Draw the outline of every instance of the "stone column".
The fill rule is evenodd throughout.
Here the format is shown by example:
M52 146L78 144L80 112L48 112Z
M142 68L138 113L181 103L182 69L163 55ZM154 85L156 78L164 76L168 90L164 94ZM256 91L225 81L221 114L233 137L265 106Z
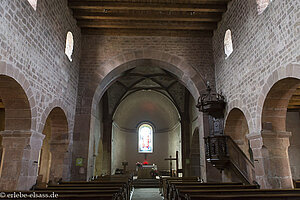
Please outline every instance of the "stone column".
M27 131L2 131L1 134L3 138L2 143L3 148L3 152L1 164L1 168L0 187L3 190L29 190L36 182L37 177L38 163L39 155L43 140L45 135L35 132Z
M264 130L259 134L251 134L247 136L250 141L250 145L252 149L254 159L256 180L260 184L262 188L278 188L282 189L293 188L292 176L291 173L288 155L289 139L292 133L288 132L275 132L268 130Z

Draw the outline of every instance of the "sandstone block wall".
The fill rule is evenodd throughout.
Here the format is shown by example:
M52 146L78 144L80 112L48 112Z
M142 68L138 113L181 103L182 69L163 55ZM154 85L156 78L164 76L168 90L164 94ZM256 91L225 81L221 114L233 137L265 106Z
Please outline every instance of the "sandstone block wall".
M264 99L260 98L269 91L263 91L263 88L268 82L269 77L275 72L279 70L284 71L281 76L289 76L286 69L288 65L300 63L300 2L287 0L281 1L272 1L267 9L259 15L257 9L257 5L255 0L243 1L245 0L233 0L228 6L228 11L223 15L223 19L218 25L218 29L214 32L213 41L213 45L217 90L225 95L229 105L227 113L234 107L240 108L246 116L249 125L250 133L259 133L261 126L260 122L261 114L261 109ZM224 36L227 29L232 31L233 52L226 60L224 50ZM269 83L277 81L274 79L279 79L280 75L278 75ZM293 73L294 76L300 76Z
M27 94L28 99L33 98L36 105L31 105L36 113L36 124L32 126L32 129L42 132L47 116L53 107L58 106L62 107L68 118L69 123L70 133L73 126L77 93L77 88L79 72L79 65L81 37L80 30L76 25L76 22L72 16L71 10L67 6L67 0L38 0L36 11L32 8L27 0L2 0L0 6L0 64L1 74L10 75L26 89L29 87L33 93ZM68 30L73 33L75 43L73 56L73 60L71 63L64 53L66 37ZM21 79L26 79L30 85L22 85L25 81Z

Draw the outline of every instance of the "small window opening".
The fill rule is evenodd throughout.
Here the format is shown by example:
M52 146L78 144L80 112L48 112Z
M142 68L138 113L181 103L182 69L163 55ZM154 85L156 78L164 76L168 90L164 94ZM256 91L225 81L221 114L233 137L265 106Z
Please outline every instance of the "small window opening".
M65 49L65 53L70 61L72 61L72 56L71 58L73 51L74 42L73 38L73 34L69 31L67 34L66 43Z
M259 0L255 1L257 2L257 8L258 14L260 14L264 12L264 11L269 5L272 1L273 0Z
M227 59L233 51L232 39L231 35L231 31L228 29L225 34L224 41L224 47L225 55L226 55L225 59Z
M27 0L35 11L36 11L37 5L37 0Z

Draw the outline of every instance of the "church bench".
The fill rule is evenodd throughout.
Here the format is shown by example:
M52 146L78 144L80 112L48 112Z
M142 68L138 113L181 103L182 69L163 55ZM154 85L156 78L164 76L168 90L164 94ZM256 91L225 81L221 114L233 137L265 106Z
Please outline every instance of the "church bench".
M213 198L219 199L219 197L225 197L229 199L235 197L233 198L239 199L237 198L243 196L252 197L263 196L264 198L276 196L276 195L281 197L281 198L285 195L289 195L291 194L299 197L300 193L300 190L296 189L243 189L223 189L211 190L213 189L205 190L191 190L181 189L183 190L178 190L177 196L173 199L190 199L186 197L190 197L192 199L198 199L196 198L202 199L200 198L206 199L206 197L211 197L211 199L215 199Z
M226 200L299 200L300 198L300 194L292 194L286 193L288 194L249 194L233 195L235 194L227 195L187 195L184 197L180 199L182 200Z
M132 190L132 182L131 182L127 179L117 179L119 180L113 179L96 179L98 180L90 181L91 182L83 181L75 181L61 182L57 185L50 185L47 187L60 186L65 187L75 185L75 187L79 187L77 186L80 185L83 187L89 187L94 185L111 186L118 186L122 185L125 189L126 191L126 195L127 199L129 197Z
M181 191L197 191L214 190L243 190L254 189L258 189L258 186L256 185L227 185L229 184L223 185L203 185L205 184L193 185L175 184L173 184L168 195L168 199L178 199L178 197L181 192Z
M164 198L166 198L167 199L170 194L170 193L172 189L173 185L182 185L191 186L195 186L199 185L203 187L206 186L219 186L217 187L226 186L233 186L231 185L239 186L243 186L243 183L230 182L218 183L209 182L207 183L203 183L199 181L185 180L167 180L164 189Z
M172 181L170 180L177 181L198 181L199 179L199 177L161 177L160 175L159 184L159 189L160 193L164 195L166 190L167 185L167 181Z

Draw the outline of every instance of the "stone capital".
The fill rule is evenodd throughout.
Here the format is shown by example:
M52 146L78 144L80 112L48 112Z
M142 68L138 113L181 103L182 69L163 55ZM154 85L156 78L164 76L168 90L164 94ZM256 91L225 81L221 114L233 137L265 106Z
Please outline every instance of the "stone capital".
M276 132L268 130L262 130L261 133L262 138L288 138L292 136L292 134L293 133L284 131Z
M4 138L5 137L11 137L26 138L30 138L32 134L32 132L30 131L13 130L12 130L7 130L3 131L0 131L0 135Z

